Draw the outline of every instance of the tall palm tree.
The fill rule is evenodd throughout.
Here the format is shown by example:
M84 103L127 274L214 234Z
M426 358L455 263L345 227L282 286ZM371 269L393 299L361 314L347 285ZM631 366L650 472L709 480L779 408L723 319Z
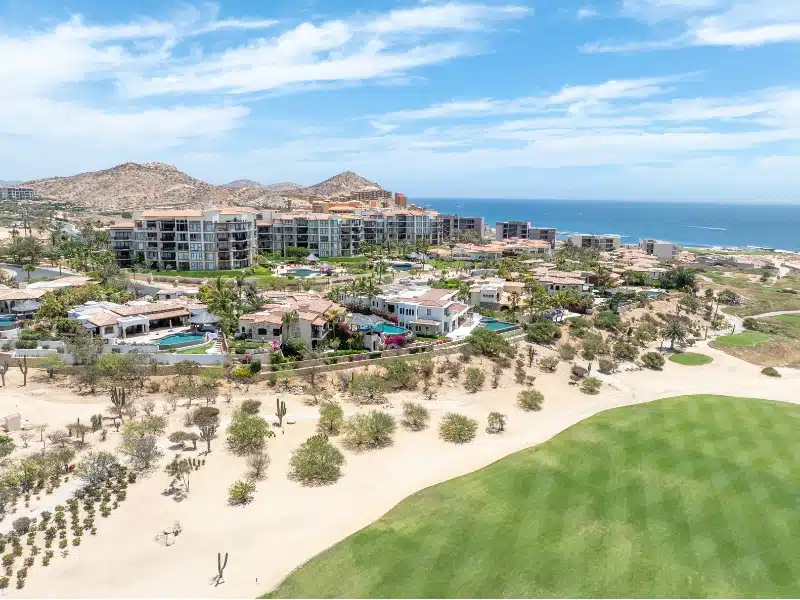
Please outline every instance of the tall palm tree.
M683 324L678 319L670 319L664 326L662 331L663 337L671 341L670 349L674 350L674 346L676 341L681 343L685 342L687 335L687 331Z
M298 336L293 335L296 325L299 321L299 313L296 311L291 311L284 314L282 318L283 323L286 327L287 333L287 338L296 337Z
M509 304L512 312L516 313L520 305L521 298L519 292L515 291L510 293L509 300Z

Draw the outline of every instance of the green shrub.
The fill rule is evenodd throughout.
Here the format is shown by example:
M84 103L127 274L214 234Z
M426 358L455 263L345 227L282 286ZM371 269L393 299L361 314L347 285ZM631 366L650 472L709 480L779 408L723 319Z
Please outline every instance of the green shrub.
M539 366L543 371L552 373L556 371L559 361L558 357L554 356L549 356L551 357L546 357L540 360Z
M773 367L766 367L761 370L761 373L767 376L774 377L781 377L781 374Z
M613 373L616 369L616 364L613 360L605 358L601 358L598 362L598 369L601 373L606 374Z
M344 442L347 447L355 449L373 449L386 447L392 443L394 434L396 430L396 419L388 413L376 411L358 414L351 417L344 423Z
M414 431L420 431L426 427L429 419L429 410L420 404L409 402L403 403L403 414L402 425L407 429Z
M291 470L290 477L307 485L319 485L333 483L341 477L341 469L345 462L344 455L323 436L315 435L299 446L292 454L290 461Z
M386 362L384 366L385 369L384 378L388 390L411 390L416 388L417 381L414 367L408 361L395 359Z
M336 436L341 432L344 422L344 414L343 410L339 404L334 402L327 402L320 406L319 412L320 416L317 426L317 430L321 434L329 436Z
M517 403L522 410L531 411L537 411L541 410L544 400L543 392L533 389L521 390L517 395Z
M248 399L243 401L240 408L242 412L248 415L254 415L258 413L260 409L262 402L257 400L252 399Z
M581 383L581 391L587 394L597 394L601 388L602 384L601 380L595 377L588 376L584 378Z
M662 369L665 363L665 359L660 353L656 352L647 352L641 356L641 361L644 366L651 369L658 370Z
M232 505L243 505L249 503L252 499L253 494L255 490L255 484L248 481L243 481L239 480L230 486L229 491L229 503Z
M483 387L485 380L485 374L479 367L468 367L465 372L464 389L471 393L475 393Z
M621 341L619 341L614 344L613 351L614 358L621 361L635 361L638 356L638 349L632 343Z
M548 320L538 321L526 327L526 335L527 341L546 345L550 344L556 340L561 338L561 330L556 324Z
M467 340L470 349L477 354L481 354L492 358L502 356L513 357L515 353L513 345L500 334L482 327L478 327L472 331Z
M501 413L497 412L492 412L488 415L487 422L487 432L492 434L501 433L504 431L505 425L507 421L507 416Z
M476 434L478 427L478 421L461 414L449 412L444 415L439 427L439 434L442 439L448 442L460 444L469 442L473 440Z
M559 346L558 351L560 357L564 360L573 360L577 353L577 349L569 343L564 343Z
M596 327L612 331L617 331L622 327L622 323L620 315L612 311L601 311L597 316L595 320Z

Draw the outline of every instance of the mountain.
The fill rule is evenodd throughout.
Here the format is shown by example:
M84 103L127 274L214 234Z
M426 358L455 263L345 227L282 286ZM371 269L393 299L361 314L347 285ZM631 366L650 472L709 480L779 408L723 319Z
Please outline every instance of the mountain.
M220 188L229 189L254 188L263 188L267 187L260 183L252 180L246 179L238 179L231 182L219 186Z
M262 186L263 189L271 192L280 193L292 193L296 192L304 186L294 183L288 182L279 183Z
M230 194L225 190L189 176L173 166L158 162L141 164L128 162L109 169L66 177L60 177L27 181L24 185L33 188L43 197L66 201L85 208L100 211L143 209L158 207L183 207L206 208L218 206L229 206L233 204Z
M297 190L297 194L303 196L314 196L328 198L344 196L357 191L383 189L376 183L368 180L350 171L346 171L315 185Z

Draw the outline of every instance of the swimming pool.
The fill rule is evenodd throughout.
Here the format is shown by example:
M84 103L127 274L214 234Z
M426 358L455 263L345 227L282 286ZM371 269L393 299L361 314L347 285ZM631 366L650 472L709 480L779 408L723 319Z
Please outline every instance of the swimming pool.
M381 323L375 326L376 330L386 334L397 335L404 334L408 333L406 329L402 327L388 323Z
M408 271L412 269L413 265L412 263L405 263L399 262L397 263L392 263L391 265L393 269L398 270L404 271Z
M17 318L15 315L0 315L0 325L5 325L9 324L14 323L16 322Z
M301 278L304 277L314 276L321 275L319 271L313 269L303 268L297 268L289 271L289 273Z
M481 326L491 331L503 331L515 327L515 324L506 322L500 321L496 319L488 317L483 317L480 322L480 326Z
M160 349L169 349L193 345L200 344L205 340L205 335L201 333L175 333L153 340L158 345Z

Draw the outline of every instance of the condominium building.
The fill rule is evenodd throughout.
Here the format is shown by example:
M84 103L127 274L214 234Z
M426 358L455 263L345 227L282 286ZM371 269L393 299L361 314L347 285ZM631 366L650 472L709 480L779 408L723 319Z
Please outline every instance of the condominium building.
M115 253L119 266L131 267L135 257L140 253L147 265L168 270L222 270L246 268L253 264L258 252L256 233L257 211L247 208L226 208L224 209L196 210L140 211L134 212L132 221L119 223L109 228L110 248Z
M648 254L655 256L661 260L668 261L674 260L680 251L680 247L670 242L652 239L642 239L639 244L639 248Z
M483 217L474 217L455 215L440 215L442 223L442 239L447 240L457 236L457 232L462 231L474 232L480 240L483 236L485 225L485 221Z
M613 234L603 234L599 235L591 234L574 234L569 237L569 240L575 247L595 249L602 251L611 251L619 249L621 245L621 236Z
M0 187L0 200L12 200L17 201L32 200L38 197L38 195L33 188L10 186Z
M557 231L555 227L540 227L532 226L530 222L524 221L503 221L496 223L496 239L499 240L514 238L545 241L550 244L551 249L555 249L556 243Z

